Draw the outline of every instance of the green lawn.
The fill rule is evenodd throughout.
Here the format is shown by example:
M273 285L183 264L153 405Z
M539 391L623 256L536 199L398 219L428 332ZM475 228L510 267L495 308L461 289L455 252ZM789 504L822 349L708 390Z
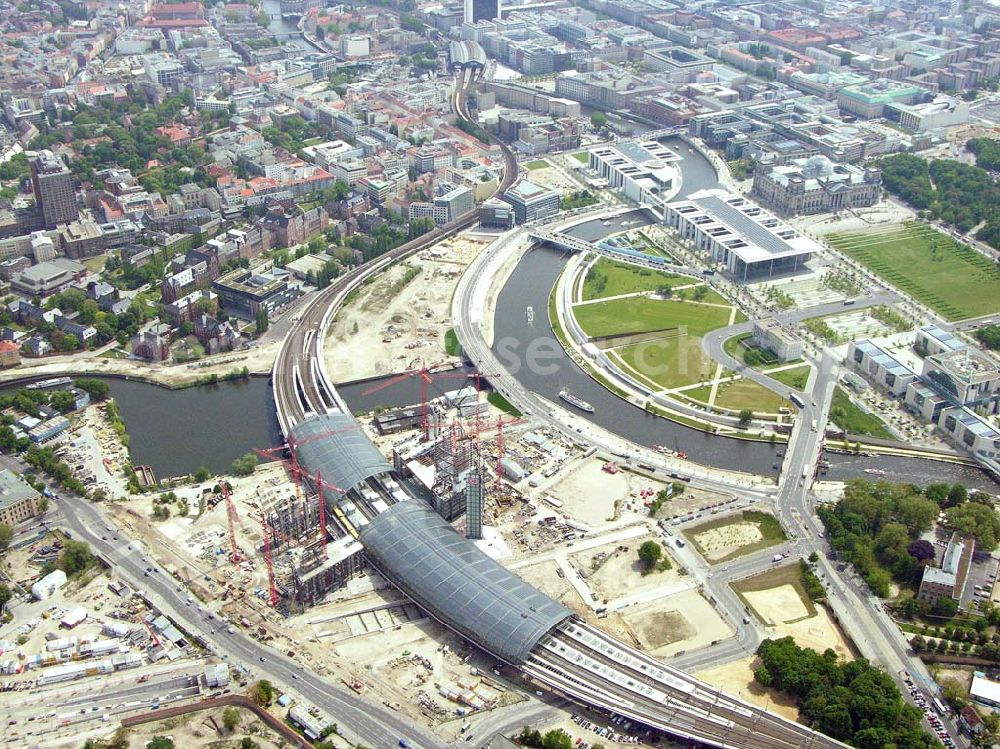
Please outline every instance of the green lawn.
M878 417L863 410L852 402L845 391L839 385L834 392L830 412L830 420L843 430L851 434L872 436L878 438L893 439L893 435L887 430L883 423Z
M783 398L752 380L742 379L741 380L720 384L714 405L718 407L736 410L749 409L756 412L771 413L777 413L778 408L789 405Z
M495 391L490 391L487 396L487 401L495 407L516 418L522 415L520 411L514 406L502 395Z
M548 161L544 159L538 159L526 163L525 165L526 169L531 170L536 170L541 169L548 168L550 165Z
M794 389L801 391L805 388L809 376L810 368L807 364L803 366L774 372L765 372L768 376Z
M589 154L586 152L579 152L572 154L572 157L578 161L583 164L589 164Z
M601 258L588 270L583 289L582 296L584 301L632 293L655 290L664 286L675 287L689 284L696 281L689 277L660 272L623 263L605 258Z
M634 297L578 306L573 309L573 313L583 330L590 336L602 336L638 333L685 326L689 336L699 336L729 324L730 308L670 300L656 300L645 297Z
M912 222L896 230L871 231L830 235L829 240L832 246L856 259L880 276L952 321L1000 311L1000 267L968 246L957 242L922 224Z
M644 342L619 348L614 350L629 367L665 389L694 384L713 376L716 366L715 362L704 356L701 346L701 339L695 335L670 338Z
M444 344L446 353L450 356L460 356L462 352L462 348L454 329L450 329L445 333Z

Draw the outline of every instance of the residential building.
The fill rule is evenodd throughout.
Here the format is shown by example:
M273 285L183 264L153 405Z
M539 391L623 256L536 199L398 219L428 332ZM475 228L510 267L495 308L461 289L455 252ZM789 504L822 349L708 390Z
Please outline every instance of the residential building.
M26 520L38 514L39 493L16 474L5 468L0 470L0 523L13 527Z
M836 164L826 157L818 154L805 159L794 159L790 163L776 166L770 169L759 167L755 170L751 197L784 216L805 215L868 207L877 203L881 196L881 172L874 168L861 168L850 165Z
M957 533L953 533L945 549L939 566L930 565L924 568L918 592L918 599L933 604L943 596L957 601L961 600L975 547L975 538L960 538Z
M561 195L558 191L538 185L527 180L523 180L504 192L502 198L513 206L516 222L522 224L537 220L554 214L559 211L561 200Z
M744 281L781 274L798 272L820 248L816 242L744 197L718 188L695 191L685 200L666 204L666 224L680 233L681 238L690 241L696 250L707 253L712 262L722 266L734 278Z
M6 369L18 366L21 362L19 347L14 341L8 340L0 340L0 368Z
M780 361L785 362L791 361L801 358L803 353L803 341L794 331L781 325L777 318L766 318L753 321L752 340L754 345L772 352Z
M72 173L58 157L49 150L41 150L30 163L31 179L36 205L42 217L45 228L52 229L58 224L74 221L79 217L79 211Z

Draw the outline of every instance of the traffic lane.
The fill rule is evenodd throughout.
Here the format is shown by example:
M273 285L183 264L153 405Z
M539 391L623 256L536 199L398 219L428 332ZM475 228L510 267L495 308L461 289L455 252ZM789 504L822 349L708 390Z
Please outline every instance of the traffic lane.
M379 746L396 734L393 744L400 738L407 738L414 747L436 747L441 745L435 740L425 736L416 737L412 726L368 701L332 684L311 676L308 672L301 673L297 664L248 638L238 629L231 634L224 629L216 629L215 635L205 635L200 624L195 618L200 612L202 620L208 621L207 612L200 611L200 606L181 602L169 583L170 578L160 570L145 577L146 570L142 565L158 569L155 563L133 550L122 558L120 570L136 579L128 581L137 589L155 593L160 599L157 604L167 615L193 634L197 634L208 642L214 641L235 652L252 666L280 680L288 687L293 687L308 699L324 709L364 741ZM108 541L104 541L92 527L102 528L95 505L65 502L67 518L75 519L82 535L87 536L92 545L103 553L111 552ZM87 515L87 523L81 522L80 515ZM377 722L372 718L372 714L380 714ZM262 668L260 657L266 659ZM307 685L306 691L297 685ZM382 725L390 726L391 732Z

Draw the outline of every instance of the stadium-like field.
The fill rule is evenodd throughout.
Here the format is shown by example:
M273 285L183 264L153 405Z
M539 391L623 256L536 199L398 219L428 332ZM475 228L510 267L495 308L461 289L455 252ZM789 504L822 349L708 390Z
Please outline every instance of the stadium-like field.
M1000 269L996 264L967 245L958 242L923 224L912 222L902 227L869 230L862 232L830 235L829 242L833 247L857 260L888 282L951 320L973 318L1000 311Z

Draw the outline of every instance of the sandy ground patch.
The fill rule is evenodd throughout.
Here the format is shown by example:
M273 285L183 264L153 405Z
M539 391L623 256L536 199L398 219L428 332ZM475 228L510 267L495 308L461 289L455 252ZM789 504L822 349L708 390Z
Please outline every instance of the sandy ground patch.
M660 657L672 656L681 651L709 645L713 641L725 639L732 635L733 631L699 592L691 590L666 597L650 605L631 608L621 614L640 644L644 644L644 637L652 647L646 648L651 654ZM682 637L673 639L671 633L663 630L667 623L682 630ZM662 642L657 647L657 638Z
M840 656L848 660L854 660L854 651L848 639L839 626L832 618L827 609L821 605L816 605L816 616L792 623L779 625L773 628L776 637L791 636L800 647L811 648L821 652L830 647Z
M172 736L175 746L194 749L204 747L237 745L242 738L249 735L260 749L275 749L287 745L287 741L273 732L250 711L239 708L240 722L232 733L224 729L222 722L223 708L195 712L137 726L128 731L128 748L141 749L155 736ZM338 741L335 746L348 746L344 741Z
M653 612L632 621L631 625L636 636L645 651L653 651L680 640L685 640L694 636L695 632L692 624L678 611L668 611L666 612Z
M671 560L672 569L663 571L654 571L647 575L642 575L637 549L646 541L653 540L663 544L655 535L646 535L616 544L612 544L585 551L571 557L574 566L600 599L607 600L626 596L647 590L671 585L679 579L677 564ZM669 559L669 549L664 546L664 553Z
M787 584L762 591L748 591L743 594L753 609L765 619L767 624L785 624L808 617L809 612L798 593L792 585Z
M568 171L554 165L543 168L533 169L527 172L527 179L536 184L554 189L565 191L574 191L582 189L582 185L570 176ZM549 159L550 163L554 161Z
M540 590L579 615L584 616L591 614L590 610L574 587L563 577L558 575L559 565L555 560L549 560L527 567L518 569L517 574L526 582Z
M562 510L576 520L595 529L608 524L614 518L615 502L619 502L619 510L623 512L631 509L642 508L644 501L639 495L644 490L651 490L654 494L665 488L665 484L625 471L613 475L602 470L603 460L591 460L577 465L548 491L563 503Z
M749 657L697 672L693 675L731 695L735 696L757 706L765 708L789 719L798 720L798 711L794 699L775 690L766 690L754 682L753 671L757 658Z
M698 534L694 537L700 547L704 550L707 561L712 562L722 559L740 548L759 542L763 539L763 535L755 523L748 521L742 521L721 527L713 528Z
M365 286L334 318L324 348L326 366L334 382L345 382L419 367L422 361L431 364L447 359L444 340L451 323L449 304L455 285L468 264L488 243L488 238L460 236L448 239L420 253L408 261L397 264ZM421 269L417 276L407 275L413 267Z

